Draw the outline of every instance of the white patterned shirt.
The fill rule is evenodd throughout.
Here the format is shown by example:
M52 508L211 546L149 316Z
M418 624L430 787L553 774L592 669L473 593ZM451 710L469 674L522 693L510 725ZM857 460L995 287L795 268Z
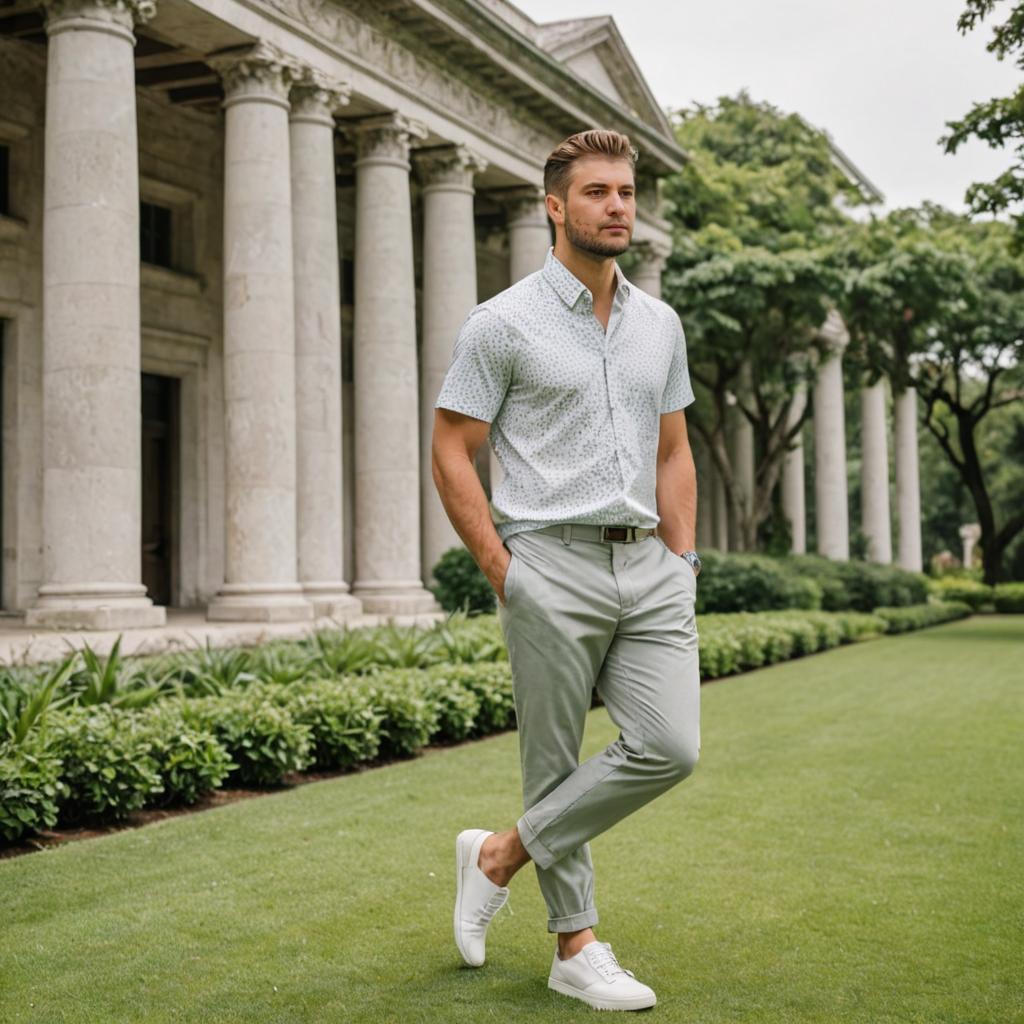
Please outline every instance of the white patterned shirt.
M544 267L473 309L460 332L436 405L491 424L489 439L504 475L491 497L491 515L502 541L518 532L566 522L653 527L659 522L656 506L656 462L661 414L683 409L694 400L688 372L684 332L674 309L629 283L616 265L617 285L607 329L595 318L592 294L555 256L551 249Z

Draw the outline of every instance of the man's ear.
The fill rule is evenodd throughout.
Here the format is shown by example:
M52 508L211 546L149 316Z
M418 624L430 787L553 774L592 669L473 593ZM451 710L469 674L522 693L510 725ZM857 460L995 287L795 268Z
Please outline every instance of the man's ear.
M558 196L548 193L545 198L546 208L549 216L556 225L563 225L565 217L564 207L564 203Z

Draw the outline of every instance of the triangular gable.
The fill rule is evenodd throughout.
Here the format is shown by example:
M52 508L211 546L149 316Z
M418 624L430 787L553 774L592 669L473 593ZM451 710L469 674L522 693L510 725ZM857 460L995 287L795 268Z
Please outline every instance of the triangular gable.
M671 128L664 113L658 104L610 15L578 19L569 19L537 25L535 40L540 47L610 99L649 125L672 137Z

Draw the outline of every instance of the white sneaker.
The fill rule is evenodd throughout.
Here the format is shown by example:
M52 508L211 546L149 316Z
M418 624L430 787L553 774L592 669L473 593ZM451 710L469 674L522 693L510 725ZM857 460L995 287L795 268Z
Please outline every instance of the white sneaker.
M456 943L465 963L476 968L484 963L486 931L491 919L505 903L509 894L509 888L496 886L479 867L479 856L484 840L493 833L485 830L474 829L461 832L456 839L457 888L454 915L454 930Z
M634 975L620 966L608 943L595 941L588 943L577 955L562 961L556 951L548 983L549 988L566 995L577 998L598 1010L638 1010L656 1005L656 995L652 989L636 980Z

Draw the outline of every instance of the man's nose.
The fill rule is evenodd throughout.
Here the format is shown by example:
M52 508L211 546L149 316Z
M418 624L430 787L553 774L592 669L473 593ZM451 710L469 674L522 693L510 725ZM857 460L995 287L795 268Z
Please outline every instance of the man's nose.
M616 214L621 214L625 209L625 204L621 196L617 193L611 193L608 204L608 212Z

